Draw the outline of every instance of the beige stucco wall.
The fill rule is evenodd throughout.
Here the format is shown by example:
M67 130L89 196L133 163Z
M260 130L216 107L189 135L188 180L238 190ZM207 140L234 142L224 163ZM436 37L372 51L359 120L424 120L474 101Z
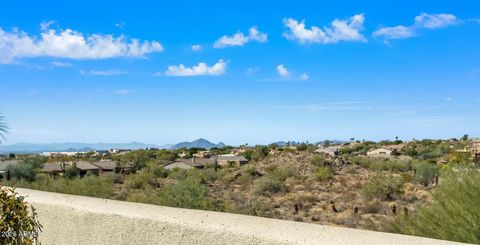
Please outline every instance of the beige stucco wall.
M94 198L37 191L26 189L16 189L20 194L26 196L26 200L37 209L40 221L44 228L40 238L42 244L89 244L178 244L289 244L402 244L406 245L419 244L454 244L450 242L408 236L311 224L223 213L182 209Z

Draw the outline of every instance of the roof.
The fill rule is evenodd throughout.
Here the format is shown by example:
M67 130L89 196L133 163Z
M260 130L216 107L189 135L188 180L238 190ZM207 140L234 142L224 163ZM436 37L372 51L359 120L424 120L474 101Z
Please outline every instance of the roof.
M220 156L216 156L217 161L248 161L244 156L228 155L218 155Z
M389 149L384 147L380 147L382 148L372 149L367 152L368 153L380 151L386 151L391 152L393 151Z
M41 172L63 172L61 164L57 163L45 163L41 169Z
M117 166L117 162L115 161L109 160L105 160L107 161L102 161L94 162L90 163L98 167L103 170L114 170Z
M76 163L76 168L77 168L81 170L97 170L100 168L94 165L89 162L83 161L79 161L74 163Z
M402 144L396 144L386 145L381 148L385 148L391 150L400 150L405 147L405 144L401 143Z
M17 160L6 160L4 161L0 161L0 171L4 171L6 170L8 166L13 165L15 165L19 163L21 161Z
M180 161L175 161L163 165L164 168L167 169L179 168L184 169L190 169L195 167L194 165L193 167L191 163L187 163Z
M186 164L193 167L201 167L208 164L214 164L216 163L215 159L207 158L192 158L188 159L180 159L173 162L168 163L163 166L166 166L175 163L181 163Z

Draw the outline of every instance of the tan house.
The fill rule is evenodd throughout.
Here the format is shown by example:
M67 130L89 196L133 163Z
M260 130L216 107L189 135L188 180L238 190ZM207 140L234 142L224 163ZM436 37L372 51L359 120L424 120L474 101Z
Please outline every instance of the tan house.
M99 168L100 169L100 173L107 172L111 172L116 170L117 168L117 162L112 160L103 160L96 162L92 162L91 164Z
M230 164L241 165L245 164L249 161L243 156L239 156L231 154L227 154L223 155L218 155L213 157L216 161L218 165L222 166L226 166Z
M200 158L209 158L211 156L210 151L198 151L198 152L193 154L193 157Z
M45 163L40 170L40 172L44 173L53 174L59 174L64 172L64 170L61 163Z
M367 156L374 157L388 157L392 155L393 152L394 151L386 148L381 147L383 148L381 148L370 150L367 152Z
M215 165L216 163L217 162L213 159L205 158L192 157L194 158L186 159L180 159L163 165L165 169L166 169L170 170L175 168L186 169L201 169L205 167L207 165Z
M100 171L100 168L94 165L89 162L85 161L75 161L77 162L73 162L72 167L73 167L78 169L80 173L80 176L83 176L87 174L88 173L92 173L98 175Z

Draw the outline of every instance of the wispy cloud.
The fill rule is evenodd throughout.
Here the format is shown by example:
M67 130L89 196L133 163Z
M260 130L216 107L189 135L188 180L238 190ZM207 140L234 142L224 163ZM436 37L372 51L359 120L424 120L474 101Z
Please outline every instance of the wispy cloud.
M5 31L0 27L0 63L7 64L13 63L18 59L33 57L52 57L74 59L102 59L120 57L144 57L146 54L163 51L163 47L158 41L144 41L142 42L137 39L127 39L123 35L116 37L112 35L96 34L92 34L88 35L71 29L57 30L49 28L53 22L42 22L40 37L34 36L22 31L15 29L9 32Z
M84 75L93 76L113 76L127 74L128 72L120 70L115 69L113 70L90 70L84 71L86 70L80 70L80 74Z
M306 73L302 73L299 78L301 79L299 80L305 81L309 79L309 75Z
M202 46L198 44L194 44L196 45L192 45L191 48L192 51L198 51L202 50Z
M255 67L249 67L245 72L245 74L250 75L256 74L259 70L259 68Z
M364 14L357 14L346 20L335 19L329 27L320 28L316 26L314 26L307 28L305 24L305 20L299 21L292 18L286 18L282 21L288 30L283 34L285 38L299 42L300 44L317 43L325 44L336 43L343 41L352 41L365 42L368 40L360 33L364 28Z
M60 67L71 67L72 65L73 64L66 62L55 61L51 62L52 67L53 66Z
M267 42L268 35L265 33L260 32L256 26L254 26L249 29L248 33L249 34L245 36L243 32L238 32L235 34L231 36L224 35L216 41L215 42L213 46L215 48L224 48L238 46L242 46L249 42L253 41L261 43L263 43Z
M458 20L456 16L451 14L431 14L423 13L418 16L415 17L415 26L423 28L431 29L435 29L442 28L456 24Z
M429 122L427 123L436 122L441 122L458 121L462 121L466 120L466 119L462 117L442 116L429 116L425 117L417 117L401 118L400 120L408 122L416 122L414 123L423 122Z
M113 93L119 95L127 95L132 93L136 90L126 89L117 89L119 90L114 90Z
M285 106L275 106L274 109L293 110L298 110L305 111L313 113L323 111L342 111L365 110L380 110L387 109L387 107L370 105L374 102L356 101L346 101L342 102L331 102L316 104L305 105Z
M458 23L458 19L455 15L449 14L432 14L422 13L414 18L414 24L409 26L400 25L391 27L383 27L376 30L373 34L374 37L380 37L387 41L395 39L403 39L412 37L417 35L418 30L425 29L436 29L443 28L454 25Z
M115 26L121 29L124 29L125 27L125 22L118 22L114 24L116 25Z
M191 67L186 67L184 64L167 66L168 68L164 75L171 76L217 76L225 74L227 66L227 62L222 59L221 58L218 62L211 66L208 66L205 62L201 62ZM158 73L154 75L161 75L161 73Z

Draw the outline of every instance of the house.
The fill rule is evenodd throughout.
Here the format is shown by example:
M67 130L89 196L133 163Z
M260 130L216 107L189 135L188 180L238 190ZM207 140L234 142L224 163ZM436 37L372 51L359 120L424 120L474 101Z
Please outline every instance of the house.
M52 175L56 175L60 174L64 172L64 168L61 166L64 166L60 163L45 163L40 170L40 172L45 173L51 174Z
M118 169L118 165L116 161L110 160L101 160L97 162L92 162L91 164L99 168L100 169L100 173L106 172L110 172L114 171Z
M123 155L131 151L132 150L126 149L110 149L107 151L111 154L116 154Z
M393 152L394 151L386 148L381 147L383 148L381 148L370 150L367 152L367 156L376 157L388 157L392 155Z
M72 167L73 167L79 170L80 174L80 176L83 176L87 174L88 173L92 173L96 175L98 175L100 171L100 168L94 165L89 162L85 161L75 161L77 162L73 162Z
M193 157L200 158L209 158L211 156L210 151L198 151L198 152L193 154Z
M0 179L6 178L8 179L10 178L10 174L7 170L8 167L11 166L17 165L20 161L18 160L3 160L1 161L0 162Z
M217 162L213 159L192 157L194 158L186 159L180 159L163 165L165 169L166 169L170 170L175 168L186 169L201 169L205 167L207 165L215 165L216 163Z
M85 151L81 152L77 152L71 151L73 152L43 152L39 155L50 157L59 156L77 156L88 153L88 152Z
M176 154L181 158L185 158L189 155L184 151L183 152Z
M215 159L218 165L222 166L226 166L230 164L242 165L247 163L249 161L243 156L239 156L232 154L225 154L223 155L218 155L213 157L213 159Z
M399 155L401 151L405 146L405 144L403 143L399 144L396 144L386 145L382 147L390 150L391 150L393 155Z

